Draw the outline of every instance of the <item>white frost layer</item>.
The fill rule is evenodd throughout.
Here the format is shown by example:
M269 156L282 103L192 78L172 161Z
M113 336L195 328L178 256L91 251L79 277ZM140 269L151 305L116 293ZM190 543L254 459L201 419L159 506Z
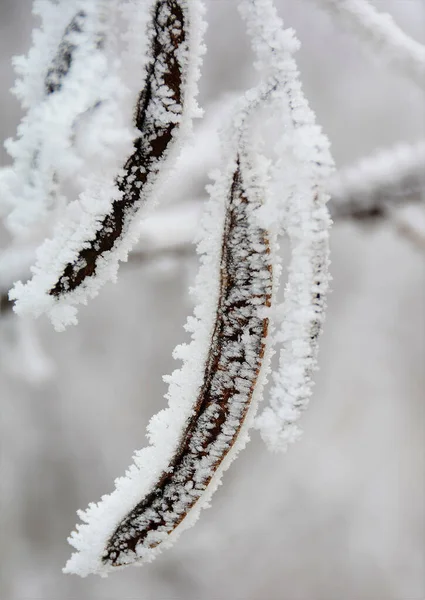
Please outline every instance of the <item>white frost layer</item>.
M64 330L66 326L77 323L77 304L84 304L99 293L100 288L108 281L116 281L120 261L126 261L130 250L139 238L139 219L132 219L126 232L115 245L113 250L104 254L97 263L96 274L90 277L75 290L56 299L48 291L54 286L67 264L75 262L80 251L95 235L99 224L108 213L113 200L119 199L121 195L115 185L116 170L87 177L86 188L78 200L71 203L56 228L52 239L46 240L37 253L37 264L32 268L33 277L27 284L17 283L11 293L11 298L17 300L15 309L18 314L30 314L37 317L46 312L58 332ZM167 152L166 162L153 182L145 185L143 192L143 215L148 214L155 204L162 185L167 178L184 142L191 133L192 119L201 115L196 101L197 85L204 48L201 40L204 32L203 7L201 2L181 2L189 22L187 68L183 93L184 111L180 121L179 130ZM133 91L134 107L140 87L140 81L133 73L143 73L145 64L146 48L145 32L148 16L145 3L134 3L130 1L123 5L123 17L127 23L125 38L128 45L128 53L123 58L134 78L139 86L137 92ZM139 46L144 39L143 49Z
M55 4L48 2L36 2L35 7L42 20L42 28L34 33L34 45L27 58L15 60L20 76L15 89L28 111L18 129L18 139L6 141L6 147L14 162L13 167L0 174L0 197L10 213L5 223L13 234L26 234L29 229L46 218L48 212L66 201L61 194L61 183L76 177L90 165L90 171L96 170L96 164L116 164L116 159L131 147L132 129L123 117L122 105L126 103L129 92L118 77L119 61L114 57L117 19L115 3L109 3L106 11L105 0L74 1Z
M280 116L282 135L276 147L278 157L274 170L274 182L280 188L281 199L270 210L265 206L262 217L265 223L279 219L291 241L291 256L284 302L277 315L281 325L275 339L282 347L279 360L279 371L273 376L270 404L257 419L256 424L269 448L273 450L285 450L289 442L298 438L299 432L296 422L307 405L313 384L312 373L317 367L318 338L324 317L325 300L329 279L328 271L329 257L328 237L331 222L325 205L328 200L329 178L334 167L329 148L329 142L315 122L315 116L303 94L293 54L300 46L292 30L283 30L283 24L271 0L242 0L240 7L252 40L254 50L259 58L256 66L261 72L271 74L276 79L276 88L272 96L274 109Z
M371 51L385 62L393 66L402 73L407 75L423 89L425 78L425 46L414 40L399 28L390 14L381 13L366 0L315 0L321 5L339 18L366 44L370 46Z

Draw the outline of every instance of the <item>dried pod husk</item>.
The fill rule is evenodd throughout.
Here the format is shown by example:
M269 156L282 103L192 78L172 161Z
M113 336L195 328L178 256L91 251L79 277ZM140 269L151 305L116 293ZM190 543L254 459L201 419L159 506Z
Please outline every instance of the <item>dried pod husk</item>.
M73 165L80 165L76 183L84 189L61 213L51 238L46 239L38 250L32 278L24 285L20 282L16 283L10 297L16 300L15 309L19 314L48 315L57 330L62 330L68 325L77 323L77 306L96 296L105 282L116 279L120 262L128 260L128 254L139 238L139 218L155 205L162 185L167 178L185 139L190 133L193 119L200 115L196 99L203 50L202 38L204 30L202 0L149 0L149 3L124 3L121 16L125 23L124 47L118 54L118 64L110 51L117 38L117 21L112 18L113 25L105 24L112 39L104 49L94 49L93 67L100 62L103 70L110 65L99 85L103 95L97 97L99 108L93 115L94 103L86 103L84 117L68 131L70 136L77 135L75 149L66 147L72 155ZM69 75L64 78L63 87L48 96L58 101L67 90ZM72 69L78 54L73 54L70 71L84 79L79 69ZM81 95L84 100L93 99L95 90L85 88L88 96ZM90 33L94 45L96 31L92 26ZM61 56L66 65L67 46ZM137 73L141 74L142 81L138 81ZM101 24L102 13L97 20ZM130 127L133 108L133 123Z
M56 284L51 289L49 294L57 297L74 290L82 284L86 278L95 274L98 261L107 258L106 253L114 249L115 244L127 231L128 225L142 205L146 197L144 188L151 185L160 171L167 156L167 150L180 123L183 110L183 89L188 58L187 35L187 20L185 3L178 0L160 0L155 3L149 35L151 48L150 60L147 67L145 84L138 100L134 121L139 135L134 141L134 151L123 166L123 174L117 178L116 185L122 195L112 202L110 210L100 222L93 238L86 241L76 259L66 265Z
M217 180L205 235L200 247L204 254L197 287L201 303L195 311L196 317L188 320L188 327L192 332L192 343L179 348L174 356L183 358L183 367L169 378L169 408L155 416L148 429L151 445L136 454L135 463L122 480L117 480L115 492L79 515L88 524L79 526L69 540L79 552L73 555L64 571L84 575L90 572L103 573L135 563L150 562L159 551L173 543L180 533L194 522L216 488L223 472L248 440L247 430L252 424L268 370L270 355L270 308L274 299L273 254L268 232L258 222L257 211L263 201L261 185L253 184L252 171L245 156L238 153L237 159L231 164L226 176ZM221 222L222 234L217 230Z
M263 360L269 320L259 309L270 307L272 292L272 269L269 258L270 249L266 230L252 226L250 214L252 208L245 192L239 163L229 196L222 245L219 303L201 390L194 406L193 415L181 436L179 446L168 468L159 478L154 488L130 513L119 525L109 541L102 561L116 565L127 564L131 558L141 557L167 537L181 522L203 494L219 466L235 442L249 407Z

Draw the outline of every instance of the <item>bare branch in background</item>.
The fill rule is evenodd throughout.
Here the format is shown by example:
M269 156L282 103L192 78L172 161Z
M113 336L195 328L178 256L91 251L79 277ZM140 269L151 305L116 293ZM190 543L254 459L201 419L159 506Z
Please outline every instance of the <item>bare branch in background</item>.
M415 223L407 219L395 209L404 207L409 203L415 204L423 202L425 195L425 142L419 142L415 144L399 144L394 147L377 151L354 164L337 171L331 180L331 198L327 205L334 223L346 220L352 220L367 223L382 219L389 219L400 233L419 249L424 247L424 229L420 219ZM198 230L203 201L195 200L159 210L139 225L140 240L129 256L128 265L146 265L159 258L195 256L193 241ZM17 269L8 275L8 280L0 283L0 315L9 312L13 306L13 301L8 299L8 290L14 281L23 277L23 272L28 270L33 259L25 249L25 254L28 265L23 269L20 260ZM17 248L16 254L22 253L22 249ZM0 264L0 274L4 270Z
M423 252L425 251L425 205L414 204L402 209L397 210L390 207L386 208L386 213L397 231L417 249Z
M8 291L4 291L0 293L0 315L2 315L10 311L12 311L11 310L13 306L13 302L9 300L8 295Z
M420 200L425 197L425 142L421 141L415 144L399 144L394 147L377 151L354 164L339 170L334 177L331 186L331 199L329 203L329 209L334 220L349 219L366 220L385 215L387 207L395 207L411 201Z
M72 19L66 28L61 41L57 52L47 72L45 79L45 89L47 95L55 92L61 89L63 80L69 72L72 63L73 55L77 46L75 37L83 31L84 23L87 16L85 12L80 9Z
M316 0L320 5L329 11L356 34L368 46L372 52L385 62L393 66L400 72L408 76L423 89L425 80L425 46L413 39L400 29L389 14L381 13L366 0Z

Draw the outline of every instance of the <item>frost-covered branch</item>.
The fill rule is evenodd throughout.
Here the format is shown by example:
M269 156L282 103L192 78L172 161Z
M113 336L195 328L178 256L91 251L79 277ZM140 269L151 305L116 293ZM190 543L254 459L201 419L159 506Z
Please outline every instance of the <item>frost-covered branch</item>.
M399 144L392 148L378 151L354 164L338 171L332 180L331 189L331 199L329 206L333 219L344 219L351 218L362 220L384 215L387 208L425 197L425 142L421 141L415 144Z
M425 204L413 204L409 206L401 209L395 209L391 207L387 208L386 212L397 231L412 244L412 246L423 252L425 249Z
M315 116L303 94L298 71L293 55L299 45L292 31L284 31L282 22L271 0L245 0L240 4L259 59L257 66L262 72L270 70L281 84L274 100L275 109L280 119L282 134L276 147L278 158L274 168L277 195L275 211L263 217L272 221L278 219L289 236L291 245L291 254L284 303L277 315L280 325L275 339L281 346L278 372L274 375L270 403L257 420L257 426L269 447L274 450L284 450L289 442L298 436L296 421L307 404L312 388L312 373L316 367L319 335L323 324L328 278L329 248L328 243L330 220L326 206L329 195L329 178L334 166L329 150L329 142L315 123Z
M368 0L316 0L321 6L328 10L349 28L358 35L361 40L370 46L371 51L385 62L395 67L402 73L407 75L423 89L425 80L425 46L418 42L402 31L389 14L381 13L371 5Z
M137 135L133 142L133 151L116 180L105 181L105 176L95 179L78 201L71 204L58 225L53 240L47 240L38 253L38 259L32 280L25 285L17 284L13 292L17 312L39 314L47 312L57 329L63 329L67 324L76 322L76 304L83 303L97 294L100 287L108 280L115 279L119 261L127 259L128 252L138 236L136 219L142 207L153 204L158 185L166 176L172 154L177 154L181 137L190 129L190 121L197 111L195 96L201 50L201 37L203 29L198 2L183 0L156 0L151 7L148 31L149 45L143 89L138 98L134 119Z
M377 151L355 163L339 170L331 177L330 184L331 198L327 205L333 221L352 220L368 222L377 219L389 219L403 236L408 238L413 244L421 248L423 244L422 237L392 209L420 201L425 197L425 142L419 142L415 144L399 144L394 147ZM202 204L201 200L194 200L158 210L140 224L139 233L140 240L130 255L129 260L131 264L145 264L162 257L189 256L194 253L192 243L196 236ZM12 308L13 302L8 299L9 289L16 280L26 278L35 254L35 248L26 246L22 248L15 248L3 255L0 264L0 281L6 268L8 279L3 281L0 290L1 299L0 314L7 312ZM190 172L190 165L194 161L193 152L188 152L187 160L180 164L179 172L183 179L182 186ZM201 159L207 163L201 165L204 169L213 163L212 154ZM25 269L23 269L21 259L17 262L15 257L19 254L24 257Z

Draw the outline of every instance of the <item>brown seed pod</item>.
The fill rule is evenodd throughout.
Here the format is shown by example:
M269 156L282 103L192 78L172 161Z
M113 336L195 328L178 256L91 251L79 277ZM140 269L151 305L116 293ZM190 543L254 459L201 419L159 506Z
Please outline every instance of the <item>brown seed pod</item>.
M76 259L66 265L56 284L50 289L49 294L58 297L77 288L89 277L95 274L99 258L105 259L105 253L112 250L119 239L125 234L129 224L143 203L145 187L153 182L167 155L167 151L180 121L183 108L183 86L185 82L185 67L187 60L187 44L185 3L178 0L158 0L154 6L150 31L151 47L151 56L148 64L144 88L139 97L134 119L136 127L140 134L134 141L134 151L123 167L124 174L117 178L116 185L122 196L111 203L110 211L99 223L94 237L85 242Z
M240 163L238 162L228 199L220 261L220 291L216 317L203 377L203 383L193 409L193 414L181 435L179 445L172 460L153 488L120 523L108 542L102 562L116 566L128 564L158 545L180 524L204 492L225 457L236 441L250 405L263 360L269 321L259 309L270 306L272 294L272 270L267 232L252 222L253 203L249 199L244 186Z

